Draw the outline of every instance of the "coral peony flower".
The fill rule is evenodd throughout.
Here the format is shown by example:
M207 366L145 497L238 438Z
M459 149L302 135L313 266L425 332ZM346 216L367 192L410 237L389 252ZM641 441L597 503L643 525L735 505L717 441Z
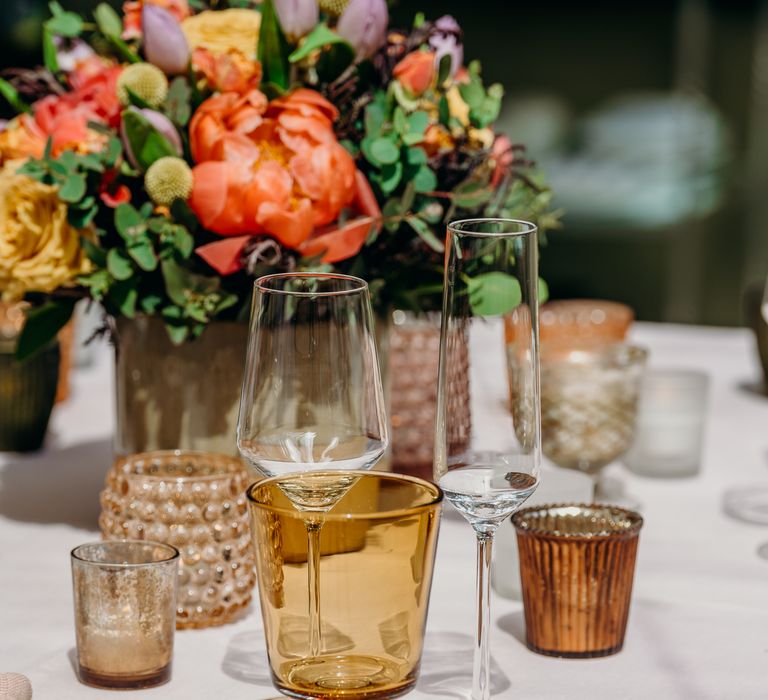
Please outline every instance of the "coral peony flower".
M118 66L105 67L102 63L102 69L95 73L92 66L76 70L69 76L70 84L76 89L62 95L50 95L33 104L33 114L19 116L6 131L0 134L0 156L3 161L21 157L41 157L48 137L52 137L52 152L55 157L65 150L72 150L82 153L97 151L104 146L105 136L89 128L88 122L96 122L115 127L119 125L121 108L116 95L116 84L122 68Z
M67 223L67 206L59 200L56 187L43 184L25 176L15 174L19 163L8 163L0 173L0 289L5 300L19 300L27 291L50 292L60 287L74 284L76 276L89 272L91 265L80 245L81 232Z
M193 54L192 60L193 68L204 75L209 85L214 89L220 92L227 92L244 93L259 86L262 75L261 65L258 61L250 59L234 48L224 53L214 54L205 48L196 48Z
M435 62L435 53L427 51L414 51L405 56L395 67L393 73L394 77L414 96L420 96L431 86L436 77Z
M144 5L151 5L156 6L168 11L180 22L189 16L191 12L189 7L188 0L130 0L123 3L123 12L124 14L122 39L132 39L141 37L142 33L142 10Z
M203 47L216 55L235 49L247 57L255 57L261 21L261 14L254 10L234 8L216 11L208 10L187 18L182 23L182 28L191 50Z
M282 244L305 254L325 251L323 261L334 262L356 254L364 242L371 221L356 228L357 220L338 230L321 230L337 220L341 210L364 197L364 205L356 208L370 217L379 215L374 196L362 192L361 179L370 190L364 177L356 169L352 158L336 139L332 125L339 112L324 98L312 90L301 89L269 103L263 93L253 89L244 95L226 93L210 98L199 107L190 124L190 140L193 157L198 164L194 169L194 184L189 204L203 225L210 230L225 236L266 233L274 237ZM200 248L199 253L222 274L231 271L248 240L246 235L238 244L218 242ZM306 253L309 240L318 241L310 253Z

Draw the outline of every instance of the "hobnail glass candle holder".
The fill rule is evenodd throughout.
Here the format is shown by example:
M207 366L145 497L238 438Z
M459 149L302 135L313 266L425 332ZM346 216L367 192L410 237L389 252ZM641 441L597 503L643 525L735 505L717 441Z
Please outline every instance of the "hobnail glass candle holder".
M180 550L177 628L197 628L224 624L236 617L250 602L255 581L254 561L245 494L250 479L244 465L238 458L209 453L185 451L157 451L120 458L108 474L105 489L101 495L102 512L99 521L102 532L106 538L150 539L175 545Z

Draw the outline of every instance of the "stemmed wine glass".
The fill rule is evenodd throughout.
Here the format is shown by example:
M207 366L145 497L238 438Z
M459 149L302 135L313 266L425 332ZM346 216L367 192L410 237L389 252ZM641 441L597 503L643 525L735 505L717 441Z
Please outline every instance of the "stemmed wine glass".
M476 532L478 545L477 597L477 636L474 654L472 700L490 699L490 567L494 531L537 489L541 459L541 444L538 346L538 259L536 226L523 221L500 219L474 219L450 223L447 232L436 424L434 474L446 497L470 523ZM521 409L512 414L506 410L507 397L503 317L514 310L523 321L514 346L516 357L516 404ZM470 424L456 406L469 399L473 418ZM462 366L469 375L468 385L451 379Z
M369 292L365 281L351 276L315 273L289 273L264 276L255 282L246 361L241 398L237 438L240 455L266 477L303 473L303 478L287 480L281 488L295 507L304 513L308 539L309 629L309 659L322 654L319 583L320 539L323 517L355 483L355 477L342 472L370 469L384 453L388 444L388 432Z

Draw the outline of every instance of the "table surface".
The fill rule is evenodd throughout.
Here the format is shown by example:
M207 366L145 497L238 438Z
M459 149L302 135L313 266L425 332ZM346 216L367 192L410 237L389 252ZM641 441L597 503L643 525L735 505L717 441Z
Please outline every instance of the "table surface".
M768 698L768 561L758 558L757 547L768 539L768 528L731 520L721 509L725 490L744 485L768 485L768 398L760 394L758 368L751 336L744 330L637 324L632 338L651 350L650 366L702 369L711 376L710 406L701 475L688 479L658 480L640 478L615 465L608 468L641 503L645 522L641 537L630 620L623 652L603 659L567 660L538 656L525 648L521 603L494 595L492 616L493 697L537 699L590 698L721 700ZM112 409L112 360L107 346L97 353L95 366L74 372L72 397L54 413L46 451L30 456L0 455L0 670L24 673L31 679L36 700L114 697L114 693L79 685L73 672L74 638L69 552L77 544L97 538L98 494L111 461ZM420 681L408 698L467 698L470 679L474 591L474 538L470 527L447 507L442 524ZM258 606L253 604L247 616L231 626L177 632L173 676L168 686L134 693L136 697L271 700L278 696L269 679Z

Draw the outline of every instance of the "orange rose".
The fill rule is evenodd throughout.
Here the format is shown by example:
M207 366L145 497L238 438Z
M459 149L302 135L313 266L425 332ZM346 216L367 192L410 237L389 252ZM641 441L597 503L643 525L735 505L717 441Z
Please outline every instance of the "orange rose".
M364 243L373 216L379 215L372 193L361 192L363 176L356 170L353 159L338 142L333 131L337 110L319 94L306 88L269 103L263 93L253 89L244 95L225 93L209 99L200 106L190 124L190 138L193 157L198 164L194 169L194 187L189 203L202 224L211 231L228 236L267 233L286 246L308 255L323 254L324 262L335 262L356 254ZM239 269L237 261L250 236L241 236L237 242L216 242L198 249L198 253L222 274ZM354 221L341 229L321 229L336 221L342 209L357 202L365 202L356 208L370 218L367 222Z
M414 96L420 96L431 86L436 77L435 64L435 53L427 51L414 51L407 55L394 67L393 76Z
M194 69L202 73L211 87L217 91L241 93L257 88L260 83L262 75L261 63L247 58L235 48L221 54L214 54L205 48L198 48L193 51L192 62Z

